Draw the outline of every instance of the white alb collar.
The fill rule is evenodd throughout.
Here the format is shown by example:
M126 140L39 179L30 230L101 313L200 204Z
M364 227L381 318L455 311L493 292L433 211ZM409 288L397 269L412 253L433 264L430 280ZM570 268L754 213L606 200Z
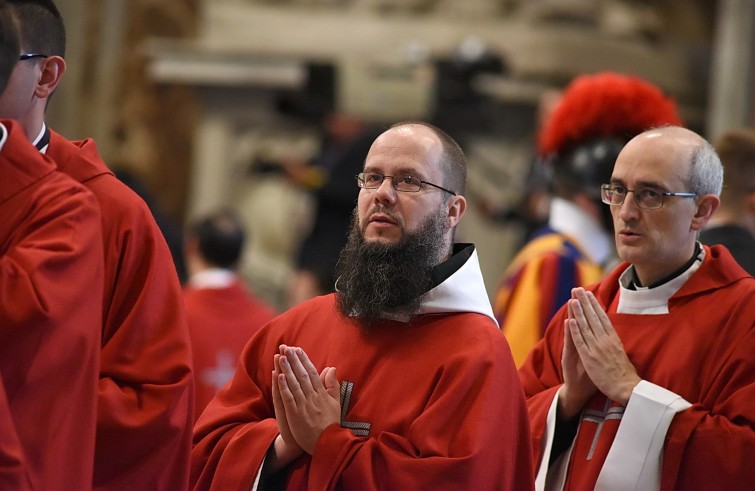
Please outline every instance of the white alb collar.
M1 151L5 144L7 140L8 136L8 132L4 125L0 122L0 151Z
M201 289L220 289L229 287L236 280L237 276L233 271L221 268L212 268L193 274L189 279L189 285L194 288Z
M32 141L32 144L36 147L38 147L38 143L41 141L45 134L47 129L46 125L47 124L43 122L43 124L39 133L36 138ZM46 154L47 148L48 150L49 142L48 144L41 148L39 148L39 152L43 154Z
M568 236L579 244L593 261L599 264L605 264L614 254L614 243L612 235L605 231L597 220L587 214L574 203L559 197L553 197L550 205L549 226L553 229Z
M633 265L626 269L619 278L620 289L617 313L627 314L650 315L669 314L668 301L686 282L697 270L701 266L706 254L703 247L697 259L687 270L675 278L654 288L639 287L635 290L629 289L633 281Z

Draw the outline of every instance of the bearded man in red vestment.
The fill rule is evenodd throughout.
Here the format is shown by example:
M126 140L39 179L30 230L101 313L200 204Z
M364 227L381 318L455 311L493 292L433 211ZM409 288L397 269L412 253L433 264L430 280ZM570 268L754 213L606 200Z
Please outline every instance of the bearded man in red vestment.
M102 304L101 349L97 429L93 485L95 489L130 489L175 490L187 487L191 431L193 419L193 383L189 337L177 275L166 243L145 202L115 177L102 160L92 139L72 142L47 127L44 120L46 106L65 71L65 32L62 19L52 0L12 0L11 5L19 22L23 60L16 65L7 89L0 99L0 116L18 120L27 136L41 152L54 161L58 169L84 185L95 195L101 209L105 270L105 290Z
M755 469L751 462L755 449L755 282L722 246L703 247L696 237L718 207L724 172L713 147L696 133L679 127L664 127L644 132L630 141L619 154L610 181L601 187L602 198L612 211L617 251L624 262L593 288L574 288L572 297L553 319L544 336L519 371L530 410L538 489L670 490L675 489L749 489L755 481Z
M349 239L339 261L336 293L314 298L291 309L259 330L245 348L233 379L210 403L195 426L191 479L195 489L247 490L277 486L293 490L316 489L423 489L446 490L473 489L525 490L533 488L532 469L525 404L508 345L496 325L473 244L453 244L454 230L465 212L466 163L460 147L444 132L426 123L406 123L392 127L374 140L357 181L360 191Z

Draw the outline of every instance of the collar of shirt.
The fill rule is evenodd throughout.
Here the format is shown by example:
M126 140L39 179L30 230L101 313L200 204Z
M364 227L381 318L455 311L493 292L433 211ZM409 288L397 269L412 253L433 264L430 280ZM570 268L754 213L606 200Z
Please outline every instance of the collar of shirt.
M50 132L48 128L44 122L42 127L37 137L33 141L33 145L38 149L40 153L45 154L48 148L50 139Z
M221 268L210 268L196 273L189 278L189 286L193 288L202 289L220 289L229 287L236 280L237 276L233 271Z
M549 226L554 230L568 236L579 244L593 261L601 265L607 263L614 254L614 243L612 235L604 230L598 221L591 217L570 201L557 197L552 197L549 214Z
M620 290L617 313L627 314L650 315L669 314L668 301L700 267L705 257L705 249L700 246L700 252L690 266L675 277L664 283L654 287L634 287L634 269L632 265L624 271L619 278Z
M6 142L8 138L8 132L4 125L0 123L0 151L2 151L2 149L5 145Z

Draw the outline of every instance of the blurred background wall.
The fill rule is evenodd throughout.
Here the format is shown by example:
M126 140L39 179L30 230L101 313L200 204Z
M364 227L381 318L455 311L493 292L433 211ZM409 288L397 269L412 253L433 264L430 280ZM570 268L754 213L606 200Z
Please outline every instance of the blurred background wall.
M323 114L335 112L353 115L370 122L390 123L407 118L433 120L459 140L469 158L469 216L464 220L457 239L477 242L489 293L522 240L522 225L506 218L519 200L533 157L538 111L549 98L578 74L609 70L638 75L658 84L679 103L687 125L711 139L731 127L754 125L755 1L746 0L230 0L58 0L69 33L68 73L48 112L50 125L70 138L94 137L110 166L125 169L142 180L168 218L180 226L193 216L218 206L233 206L245 217L252 236L244 272L256 291L281 309L297 246L311 224L312 195L287 178L280 165L294 157L305 159L317 154Z

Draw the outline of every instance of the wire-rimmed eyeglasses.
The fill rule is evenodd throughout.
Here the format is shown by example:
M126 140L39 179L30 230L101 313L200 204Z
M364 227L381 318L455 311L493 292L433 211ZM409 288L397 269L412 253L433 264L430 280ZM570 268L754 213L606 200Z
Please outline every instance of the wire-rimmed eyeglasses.
M395 176L388 176L377 173L363 172L356 175L358 187L368 189L375 189L379 188L383 181L387 178L391 179L393 189L402 192L417 192L421 190L424 184L444 191L454 196L458 196L455 192L432 183L423 180L418 177L409 175Z
M23 61L31 59L42 58L48 58L49 56L45 54L33 53L27 53L25 54L21 54L19 57L19 61Z
M613 206L619 206L623 204L628 193L632 191L636 203L640 208L647 209L657 209L663 206L665 198L674 196L694 198L698 195L690 192L664 192L649 188L640 189L636 190L628 189L622 186L607 184L601 185L601 198L603 203Z

